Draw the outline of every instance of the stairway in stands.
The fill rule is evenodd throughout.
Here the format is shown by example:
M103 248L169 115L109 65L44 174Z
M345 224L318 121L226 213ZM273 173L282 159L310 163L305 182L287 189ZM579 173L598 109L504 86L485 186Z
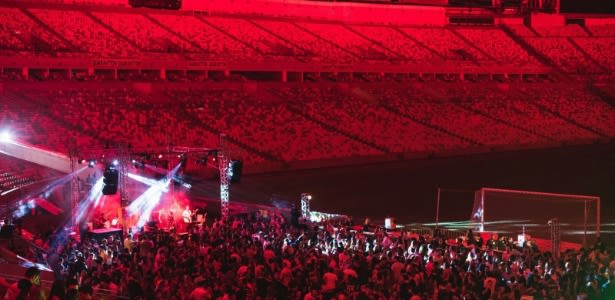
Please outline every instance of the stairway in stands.
M252 20L248 19L247 18L247 22L271 35L287 44L297 49L304 55L311 56L315 56L315 54L310 51L303 46L297 43L296 43L284 36L277 34L271 30Z
M264 54L260 49L251 44L244 41L224 30L223 29L202 17L203 16L196 15L195 17L202 22L208 26L215 29L216 30L232 39L257 53L261 54L262 55Z
M602 132L599 131L589 126L580 123L554 110L550 109L545 106L540 104L535 101L527 101L532 105L538 107L539 109L547 114L551 115L573 125L573 126L578 127L583 130L591 132L597 136L603 138L608 138L608 136ZM532 95L527 95L527 98L530 99Z
M515 33L512 29L505 25L501 25L500 27L503 31L505 33L513 40L529 53L529 54L534 56L540 62L545 65L553 68L563 73L563 71L552 59L547 56L543 54L531 45L520 36Z
M354 141L384 153L389 153L393 151L385 147L372 142L368 141L361 137L345 131L332 125L322 121L315 118L309 114L304 112L299 103L295 101L288 101L291 99L286 99L279 94L274 91L266 91L267 94L273 97L277 98L277 101L282 101L286 104L288 109L299 116L307 120L308 120L326 130Z
M597 68L601 70L601 72L606 74L610 72L610 70L599 62L580 46L572 37L568 37L567 40L585 59L593 63Z
M308 34L311 35L317 39L322 41L322 42L330 45L334 48L348 54L352 57L359 59L363 59L360 55L352 51L351 50L341 46L336 43L335 42L325 38L321 35L308 29L303 26L299 25L298 23L292 22L291 24L296 27Z
M446 135L454 137L464 141L472 145L479 146L483 146L480 142L472 139L451 131L447 129L431 123L423 121L416 117L409 114L405 113L394 107L390 105L385 101L374 95L372 95L365 91L362 91L363 95L363 98L368 98L375 99L374 104L392 113L396 114L405 118L413 122L432 129L433 130L440 132Z
M171 34L183 41L187 43L196 49L197 49L203 52L206 52L206 50L202 48L199 44L192 41L175 31L171 28L163 24L154 18L146 14L142 15L153 23L162 28Z
M519 125L507 120L495 117L487 113L462 104L463 103L456 103L460 108L475 114L480 115L484 117L505 125L512 128L534 135L549 141L555 141L554 139L548 136L539 133L529 128L525 128Z
M375 149L384 153L390 153L391 150L372 142L366 140L360 137L344 131L334 126L321 121L306 113L297 105L289 105L288 109L298 115L314 123L327 130L335 133L355 141Z
M96 23L110 32L116 36L120 39L126 42L136 49L138 49L142 52L146 52L145 50L132 40L127 37L116 30L111 26L110 26L97 17L95 16L90 12L83 12L86 16L93 20Z
M589 84L588 86L588 90L593 94L601 99L605 102L614 107L615 107L615 90L611 91L613 92L609 94L608 87L604 85L593 84Z
M398 52L393 50L385 45L369 37L357 30L348 25L344 25L345 28L360 37L369 41L378 47L382 49L384 53L389 53L388 57L392 57L394 61L395 60L404 60L408 59L405 56Z
M252 146L247 144L240 141L235 137L227 135L226 138L228 142L251 153L268 161L273 162L281 162L280 158L264 150L258 149ZM181 116L186 118L187 121L208 131L217 136L218 136L222 133L219 130L202 121L198 116L188 110L184 107L180 107L178 112Z
M110 144L112 141L100 137L97 133L92 131L86 130L80 126L71 123L66 121L62 116L63 112L57 111L50 107L54 104L41 100L43 98L37 96L29 95L25 92L13 92L8 94L17 99L22 99L22 103L27 107L33 110L44 110L47 116L54 116L56 117L47 118L58 126L65 129L65 130L77 133L83 136L95 137L100 143L100 145L105 144Z
M44 28L56 38L57 38L62 41L65 45L69 46L71 51L78 52L83 52L84 50L85 49L81 49L72 43L62 35L56 31L51 27L42 21L37 17L25 8L21 8L20 11L24 14L30 18L39 25Z

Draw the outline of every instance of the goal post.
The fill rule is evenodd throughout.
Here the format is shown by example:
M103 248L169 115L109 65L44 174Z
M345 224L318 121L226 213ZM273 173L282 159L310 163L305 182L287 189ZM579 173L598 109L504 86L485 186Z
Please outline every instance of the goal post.
M476 230L485 231L516 233L523 231L533 236L548 239L549 235L549 220L556 218L560 224L562 240L586 244L600 235L600 197L581 195L563 194L518 190L491 188L481 188L475 192L471 220Z

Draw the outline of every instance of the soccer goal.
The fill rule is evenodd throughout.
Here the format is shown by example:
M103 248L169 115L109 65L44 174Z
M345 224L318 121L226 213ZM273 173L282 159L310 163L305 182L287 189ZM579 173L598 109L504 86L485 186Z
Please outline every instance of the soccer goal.
M560 194L530 191L489 188L482 188L475 192L474 202L471 219L477 230L510 233L514 234L524 232L532 236L546 239L550 238L550 230L549 221L555 219L559 221L561 240L585 244L593 242L600 233L600 197L580 195Z

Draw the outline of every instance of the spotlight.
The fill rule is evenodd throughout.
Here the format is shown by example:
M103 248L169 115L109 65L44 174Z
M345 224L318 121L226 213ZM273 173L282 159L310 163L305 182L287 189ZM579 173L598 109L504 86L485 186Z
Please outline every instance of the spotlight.
M136 160L134 159L132 159L132 164L136 164Z
M243 166L243 162L238 160L232 160L229 162L228 171L228 175L231 182L232 183L239 183L241 179Z
M81 164L85 164L87 161L85 159L81 159L80 162Z
M13 136L12 135L8 130L5 130L0 133L0 142L8 143L12 141L13 140Z
M163 155L161 154L159 154L158 157L158 159L162 159Z
M119 161L116 159L115 160L114 159L112 163L114 166L118 166L119 165Z
M311 194L310 196L309 194L307 197L308 200L311 200L312 198Z
M96 160L90 160L88 164L88 167L93 168L95 166L96 162Z

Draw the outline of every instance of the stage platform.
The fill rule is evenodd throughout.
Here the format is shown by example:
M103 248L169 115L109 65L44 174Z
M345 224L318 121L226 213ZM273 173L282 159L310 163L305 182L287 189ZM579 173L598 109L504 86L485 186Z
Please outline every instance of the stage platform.
M89 230L87 233L88 237L94 239L98 241L107 238L112 235L116 237L119 237L122 241L123 239L123 232L122 228L115 228L111 227L113 228L104 228Z

